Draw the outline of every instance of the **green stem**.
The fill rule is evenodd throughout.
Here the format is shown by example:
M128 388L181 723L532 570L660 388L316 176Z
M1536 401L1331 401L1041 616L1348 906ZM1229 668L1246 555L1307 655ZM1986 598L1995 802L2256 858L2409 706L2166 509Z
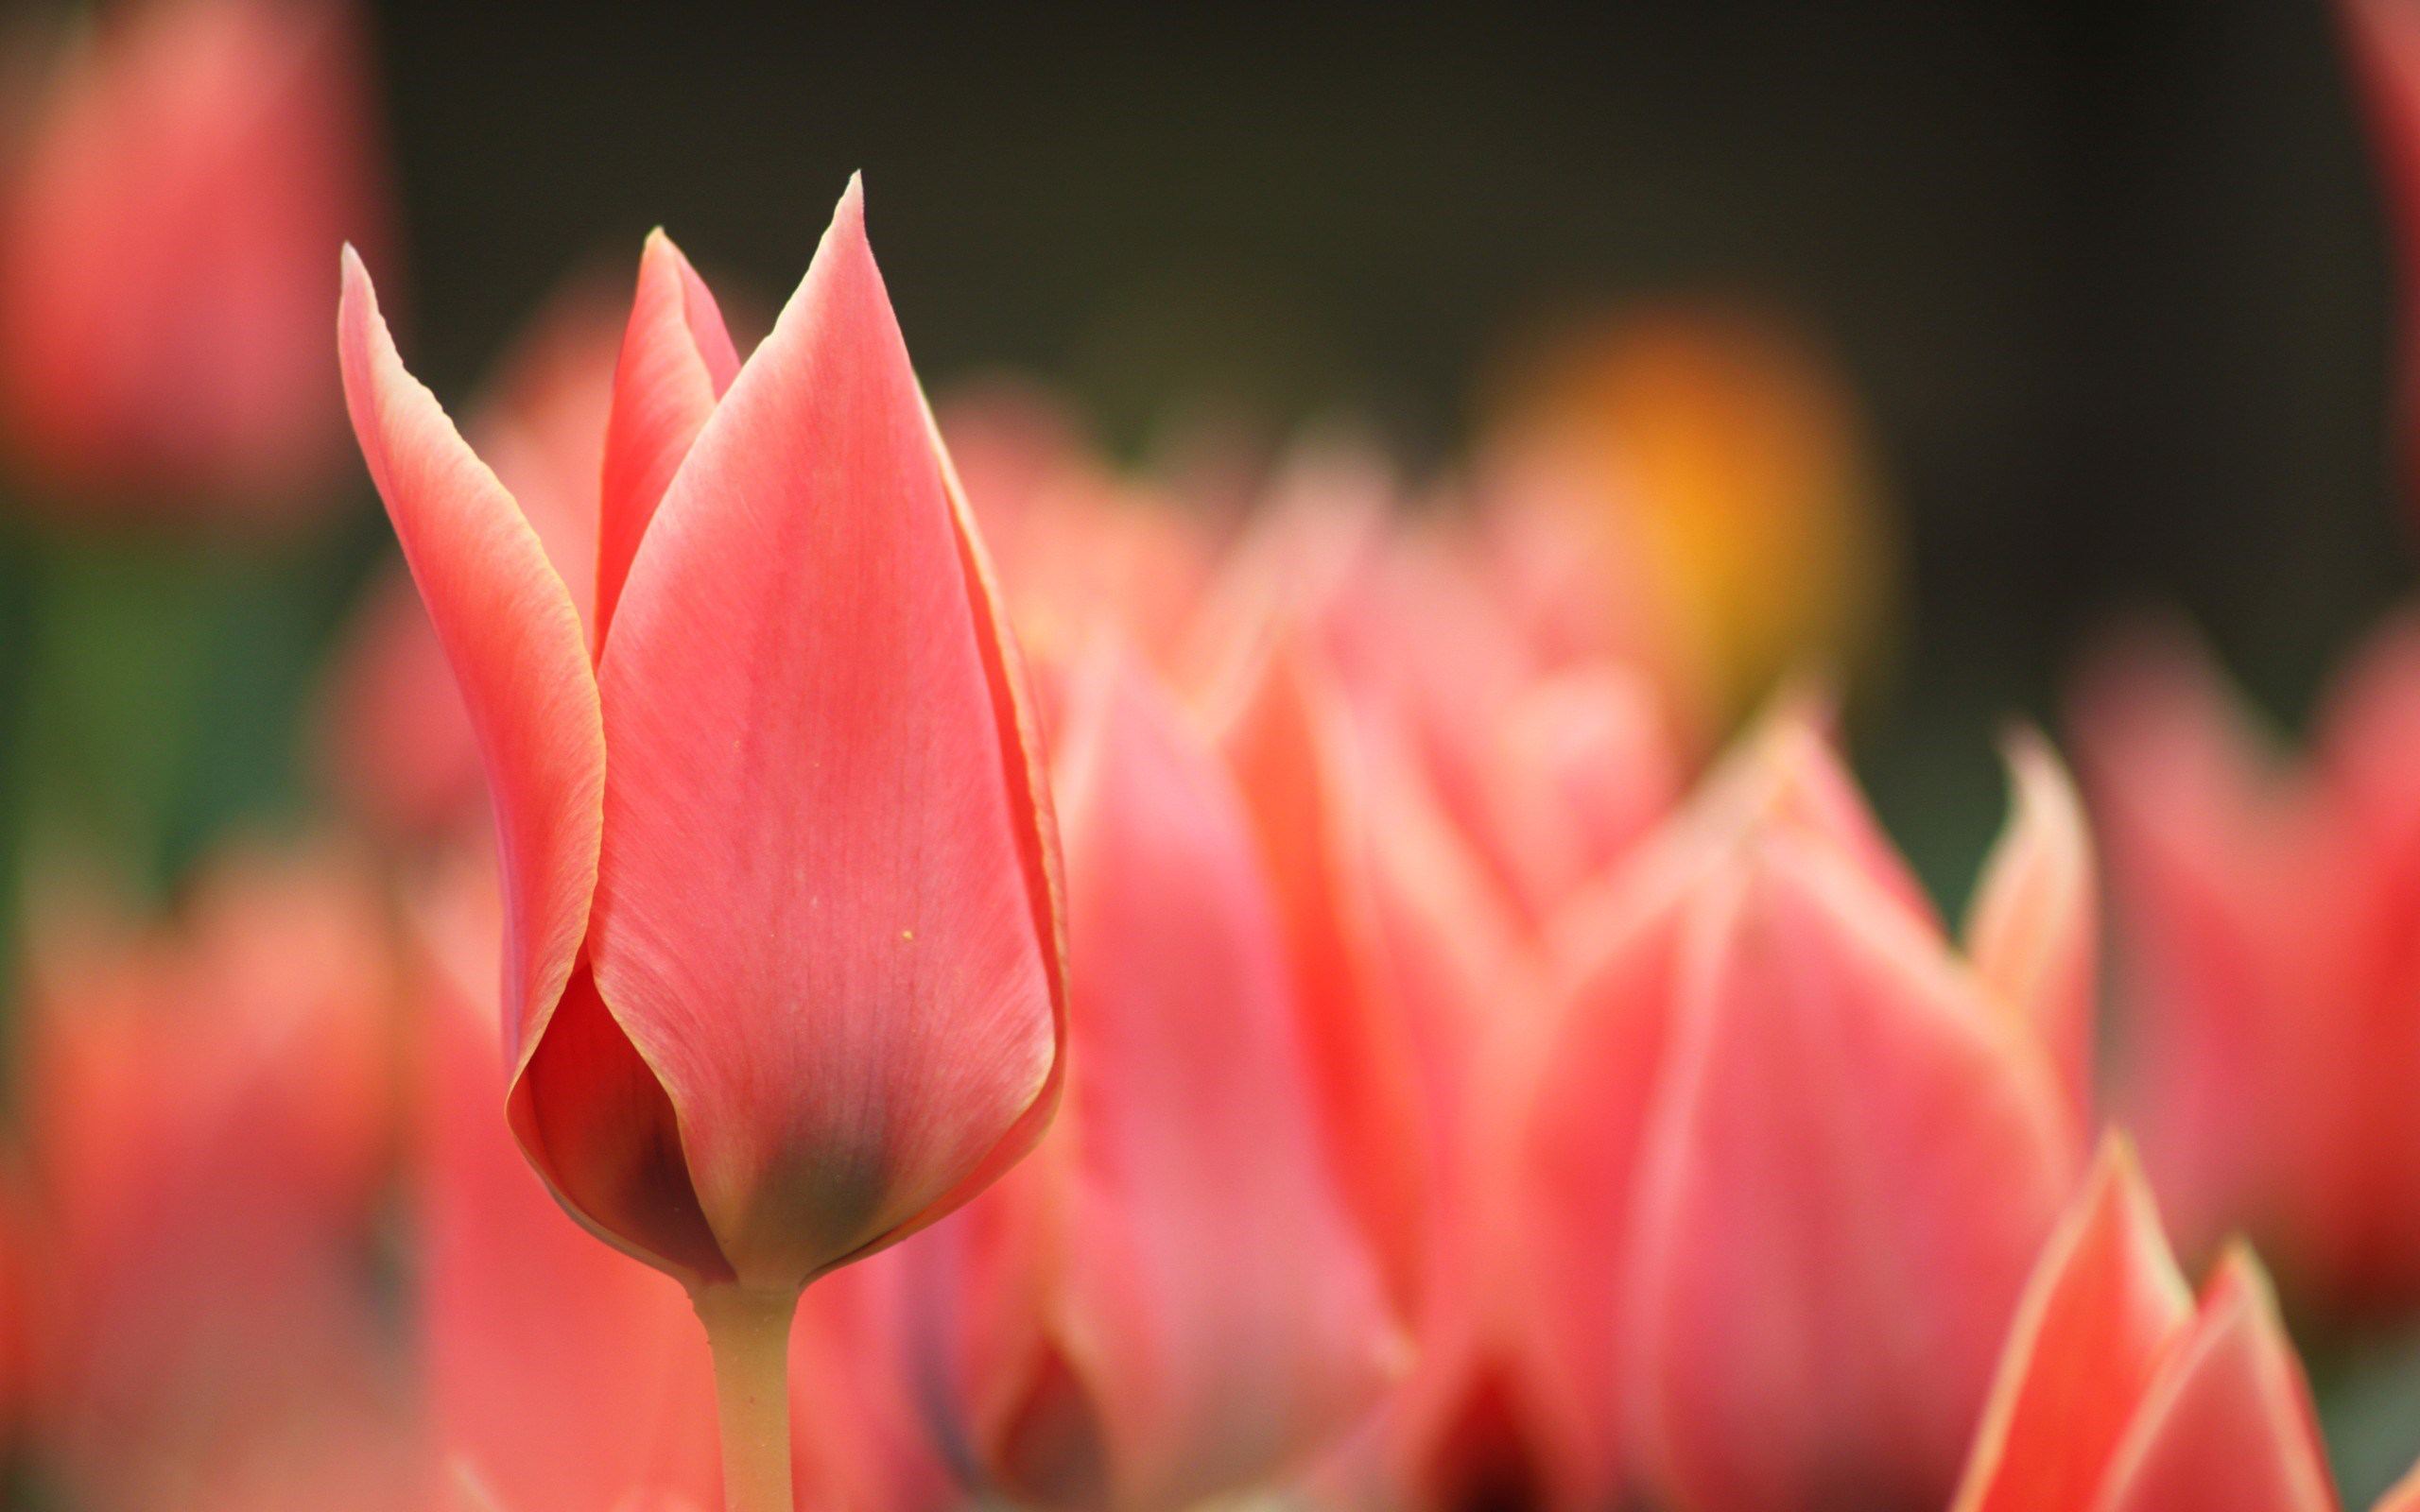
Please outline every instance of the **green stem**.
M711 1285L693 1292L693 1304L706 1331L713 1357L722 1448L727 1512L793 1512L786 1374L788 1340L799 1295L751 1291L735 1285Z

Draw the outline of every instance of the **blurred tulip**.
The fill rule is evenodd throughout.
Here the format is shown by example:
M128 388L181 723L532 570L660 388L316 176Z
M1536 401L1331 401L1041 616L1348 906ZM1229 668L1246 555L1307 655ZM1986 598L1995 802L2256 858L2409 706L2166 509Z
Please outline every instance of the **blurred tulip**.
M854 180L789 309L742 368L704 284L661 233L649 239L617 374L603 472L594 667L573 599L519 507L401 364L358 260L347 254L339 337L356 431L480 733L504 863L511 1123L526 1153L564 1205L596 1234L683 1280L714 1341L734 1506L783 1505L789 1492L780 1344L804 1283L927 1225L984 1188L1038 1140L1057 1099L1064 1025L1052 819L1021 694L1018 657L871 255Z
M1400 1350L1377 1267L1326 1160L1281 923L1247 812L1215 757L1138 669L1105 652L1083 673L1053 760L1068 847L1072 1082L1061 1120L1030 1162L901 1255L916 1272L939 1376L951 1383L950 1434L985 1485L1021 1505L1170 1510L1270 1481L1344 1430L1374 1403Z
M1616 647L1659 672L1677 709L1718 725L1765 693L1777 678L1811 661L1860 662L1880 647L1894 579L1893 547L1850 400L1811 352L1783 330L1737 313L1671 311L1585 331L1561 343L1514 381L1490 443L1487 493L1544 513L1512 525L1549 525L1559 543L1554 558L1528 558L1579 599L1563 611L1586 618L1644 611Z
M288 522L320 500L342 437L336 375L327 359L321 260L344 237L383 246L386 218L354 20L340 0L148 0L112 10L95 34L63 52L13 178L0 196L0 426L9 451L63 512L184 518L237 525Z
M1530 1112L1520 1144L1523 1210L1531 1235L1529 1346L1561 1412L1562 1504L1599 1504L1625 1476L1678 1512L1937 1505L1951 1487L2020 1285L2082 1159L2068 984L2093 934L2089 892L2075 886L2086 843L2074 804L2042 799L2064 782L2046 749L2024 742L2012 754L2022 798L1985 877L1996 959L2027 962L2021 971L1962 963L1821 736L1800 713L1778 714L1608 881L1557 920L1564 1001L1531 1046Z
M2107 655L2080 691L2075 721L2090 793L2107 836L2128 1034L2118 1048L2118 1101L2141 1134L2145 1162L2187 1254L2204 1252L2230 1229L2246 1228L2276 1264L2289 1295L2337 1316L2420 1306L2420 1144L2411 1120L2420 1091L2420 956L2414 956L2412 920L2420 915L2420 802L2408 775L2420 745L2420 619L2392 622L2351 664L2319 712L2309 756L2291 763L2264 737L2190 642L2175 634L2142 635Z
M1426 1278L1426 1197L1432 1183L1416 1048L1401 1004L1402 973L1388 953L1374 874L1377 823L1362 779L1365 773L1340 696L1297 638L1281 636L1216 721L1222 753L1253 822L1283 932L1295 1009L1301 1018L1323 1143L1342 1184L1346 1203L1378 1261L1395 1314L1408 1319L1417 1309Z
M1114 475L1083 447L1070 421L1037 393L997 386L959 395L941 410L940 423L994 564L1011 618L1024 645L1041 655L1073 653L1108 627L1164 667L1169 666L1212 571L1213 531L1204 517L1154 490Z
M2139 1171L2124 1141L2113 1138L2042 1254L2015 1317L1955 1512L2332 1512L2338 1507L2306 1382L2257 1262L2239 1246L2226 1251L2197 1303L2176 1267ZM2380 1512L2409 1503L2409 1486L2380 1503Z
M1280 639L1301 636L1356 709L1400 731L1430 788L1499 885L1535 923L1612 860L1670 805L1685 751L1662 696L1634 665L1601 654L1550 651L1528 638L1478 560L1483 550L1465 524L1438 517L1401 526L1392 480L1374 457L1357 448L1305 450L1273 485L1263 513L1234 545L1206 593L1179 668L1212 705L1233 697Z
M393 986L373 897L363 879L331 857L223 862L201 875L176 926L156 936L57 914L39 920L31 940L23 1102L30 1164L27 1252L36 1436L84 1505L102 1508L309 1505L407 1505L407 1437L374 1310L369 1257L390 1143L389 1007Z
M476 738L446 656L406 572L399 566L372 584L330 664L320 739L328 778L349 809L389 836L426 840L476 821L484 789ZM605 435L626 313L596 284L582 281L555 298L504 362L465 427L466 438L523 510L586 623L591 623Z
M2420 11L2403 0L2340 0L2337 6L2368 112L2398 260L2396 293L2401 326L2396 424L2410 518L2420 522Z

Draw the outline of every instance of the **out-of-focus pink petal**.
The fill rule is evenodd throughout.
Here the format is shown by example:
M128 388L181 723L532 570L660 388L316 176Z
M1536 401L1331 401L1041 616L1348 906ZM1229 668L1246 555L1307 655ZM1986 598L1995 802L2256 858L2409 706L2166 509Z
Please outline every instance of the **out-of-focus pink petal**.
M367 273L349 248L344 258L339 345L346 395L357 438L459 684L487 767L506 891L506 1034L519 1064L534 1051L579 954L596 880L605 782L605 750L596 690L574 603L516 504L459 437L429 391L406 372L382 318Z
M1325 1141L1354 1213L1379 1257L1398 1313L1409 1318L1418 1305L1423 1262L1424 1160L1415 1063L1406 1023L1395 1003L1372 891L1372 822L1336 696L1303 646L1289 637L1271 648L1220 731L1221 746L1254 825L1274 891Z
M2048 1512L2090 1508L2143 1394L2194 1315L2193 1297L2175 1264L2130 1146L2115 1135L2105 1141L2090 1177L2044 1250L2015 1317L1955 1512Z
M2143 1402L2119 1450L2096 1507L2106 1512L2334 1512L2339 1504L2319 1441L2307 1384L2257 1262L2240 1248L2229 1250L2204 1291L2199 1316Z
M796 1285L943 1213L1037 1137L1050 1104L1060 1036L1046 796L1036 789L1009 647L864 233L861 201L853 183L795 298L707 421L666 493L624 587L599 671L611 762L592 955L604 1003L668 1094L705 1217L742 1283L766 1290Z
M1676 801L1682 779L1675 743L1642 676L1617 663L1599 662L1555 675L1525 690L1504 713L1487 789L1503 868L1533 917L1544 917L1585 878L1600 874Z
M386 1375L375 1300L363 1267L390 1152L392 1101L387 1084L392 982L375 889L338 854L220 859L198 874L170 924L148 934L77 919L50 877L28 936L19 1125L28 1158L23 1259L30 1383L24 1435L78 1503L98 1506L401 1506L410 1500L399 1455L408 1422Z
M1668 1058L1680 942L1687 899L1707 863L1695 839L1672 828L1649 842L1591 902L1587 919L1563 941L1552 1019L1528 1045L1528 1104L1512 1178L1532 1263L1516 1306L1523 1354L1550 1388L1546 1398L1565 1484L1553 1487L1555 1506L1600 1506L1615 1495L1628 1468L1626 1384L1632 1348L1630 1268L1639 1177L1650 1116Z
M2313 899L2303 896L2295 837L2272 774L2273 758L2198 646L2177 631L2139 632L2105 653L2079 691L2072 720L2078 762L2106 856L2126 1036L2114 1049L2118 1110L2141 1138L2145 1164L2183 1250L2197 1254L2232 1227L2249 1224L2274 1239L2287 1177L2311 1142L2290 1110L2301 1102L2294 994L2326 985L2289 981L2302 973L2290 944Z
M2047 1058L1854 860L1785 830L1756 838L1694 912L1685 938L1675 1040L1644 1163L1633 1304L1638 1334L1636 1426L1658 1485L1682 1505L1733 1512L1832 1504L1935 1505L1949 1494L2018 1294L2078 1166L2077 1136Z
M419 1187L423 1206L420 1304L431 1434L441 1454L466 1462L497 1503L520 1512L589 1512L644 1486L682 1490L701 1506L714 1503L720 1486L711 1373L704 1342L679 1283L596 1243L565 1214L532 1173L496 1112L507 1091L493 1045L492 906L481 880L464 876L418 910L429 988L422 1006L426 1084Z
M1136 672L1105 666L1083 690L1058 768L1066 821L1074 1030L1080 1061L1059 1133L1073 1148L1056 1340L1099 1429L1110 1503L1128 1509L1175 1508L1265 1479L1340 1431L1375 1400L1398 1346L1374 1262L1317 1150L1320 1139L1279 925L1247 814L1224 772Z
M2029 730L2011 738L2006 754L2014 789L2013 813L1984 871L1963 932L1969 958L1984 983L2040 1035L2056 1058L2081 1120L2090 1108L2098 961L2098 884L2088 828L2072 783L2049 746Z
M792 1331L790 1355L794 1491L800 1507L845 1507L855 1512L942 1512L961 1500L958 1485L925 1431L912 1364L910 1331L925 1322L907 1312L914 1300L901 1252L893 1249L832 1272L806 1289Z
M645 242L634 301L614 376L614 395L603 456L596 576L596 644L601 656L610 619L641 541L666 489L717 403L737 373L738 358L711 292L669 238L658 228Z

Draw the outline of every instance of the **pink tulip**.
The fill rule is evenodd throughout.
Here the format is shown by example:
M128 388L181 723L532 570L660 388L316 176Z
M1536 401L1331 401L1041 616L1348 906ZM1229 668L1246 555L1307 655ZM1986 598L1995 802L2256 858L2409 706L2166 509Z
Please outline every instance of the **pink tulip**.
M510 1117L525 1152L564 1205L596 1234L683 1280L715 1338L733 1505L787 1504L781 1340L804 1283L931 1223L986 1187L1038 1140L1057 1099L1063 1025L1050 806L1036 768L1017 656L873 261L854 182L790 306L740 366L709 293L666 238L651 238L617 375L604 469L594 661L572 595L518 507L399 360L359 261L347 255L339 342L354 427L478 730L504 861Z
M385 220L354 17L338 0L150 0L111 12L97 35L61 57L12 180L0 194L0 425L9 453L42 489L82 512L173 511L234 524L286 521L313 503L337 458L342 421L327 355L319 271L329 248L346 236L380 244Z
M1217 759L1141 672L1106 652L1084 673L1053 759L1067 843L1073 1076L1062 1119L1033 1159L959 1215L902 1251L925 1291L918 1313L939 1335L926 1349L952 1385L950 1435L987 1485L1023 1505L1168 1510L1271 1480L1350 1426L1374 1400L1399 1350L1380 1276L1326 1159L1280 919L1247 812Z
M2408 775L2420 743L2420 623L2406 617L2382 629L2321 706L2308 756L2291 760L2262 735L2191 644L2177 636L2141 637L2103 662L2078 701L2077 727L2090 793L2108 837L2128 1035L2118 1048L2119 1105L2141 1133L2144 1160L2187 1253L2204 1253L2228 1231L2246 1229L2275 1262L2288 1291L2337 1315L2420 1305L2420 1145L2411 1136L2420 1087L2420 963L2411 953L2411 921L2420 903L2420 814Z
M29 1171L24 1236L33 1437L61 1479L88 1504L127 1508L307 1505L405 1506L410 1438L384 1350L365 1263L390 1146L387 1057L392 981L374 896L362 877L333 856L227 859L203 871L171 926L139 933L101 917L45 913L31 933L21 1104Z
M1564 1000L1530 1048L1535 1069L1521 1159L1530 1235L1531 1349L1564 1412L1564 1462L1590 1470L1565 1496L1575 1505L1602 1500L1625 1476L1679 1512L1938 1504L1952 1485L2019 1288L2082 1158L2076 1005L2068 993L2092 936L2085 839L2054 763L2037 743L2014 749L2020 802L1984 880L1974 963L1961 962L1821 737L1799 716L1776 717L1587 902L1558 921Z
M2113 1138L2040 1257L2011 1332L1954 1512L2336 1512L2338 1505L2303 1373L2257 1262L2241 1246L2229 1247L2197 1302L2180 1274L2128 1145ZM2415 1478L2379 1503L2379 1512L2410 1506L2420 1485Z

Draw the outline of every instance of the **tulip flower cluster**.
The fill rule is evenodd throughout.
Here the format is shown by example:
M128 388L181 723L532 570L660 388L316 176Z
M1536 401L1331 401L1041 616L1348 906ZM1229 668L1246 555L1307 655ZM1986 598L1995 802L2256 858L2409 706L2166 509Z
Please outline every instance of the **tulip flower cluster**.
M1946 919L1866 802L1810 659L1861 667L1891 627L1891 549L1850 404L1779 326L1679 314L1578 335L1511 395L1466 465L1416 491L1356 437L1129 472L1040 391L997 386L929 404L851 180L796 289L760 340L738 339L709 283L660 230L625 284L577 284L543 313L459 425L389 329L349 18L306 0L158 0L64 61L0 183L0 434L27 500L122 525L299 519L339 404L397 541L337 642L304 739L332 812L299 833L213 847L156 908L47 851L23 925L0 1166L0 1413L26 1504L118 1509L1175 1512L1252 1499L1331 1512L2333 1512L2342 1504L2289 1319L2326 1347L2420 1314L2420 629L2391 624L2325 705L2308 760L2271 747L2186 637L2146 633L2092 662L2069 720L2082 782L2041 731L2008 736L2009 814L1960 918ZM2359 37L2400 39L2381 6L2353 7ZM2420 1512L2420 1470L2377 1508Z

